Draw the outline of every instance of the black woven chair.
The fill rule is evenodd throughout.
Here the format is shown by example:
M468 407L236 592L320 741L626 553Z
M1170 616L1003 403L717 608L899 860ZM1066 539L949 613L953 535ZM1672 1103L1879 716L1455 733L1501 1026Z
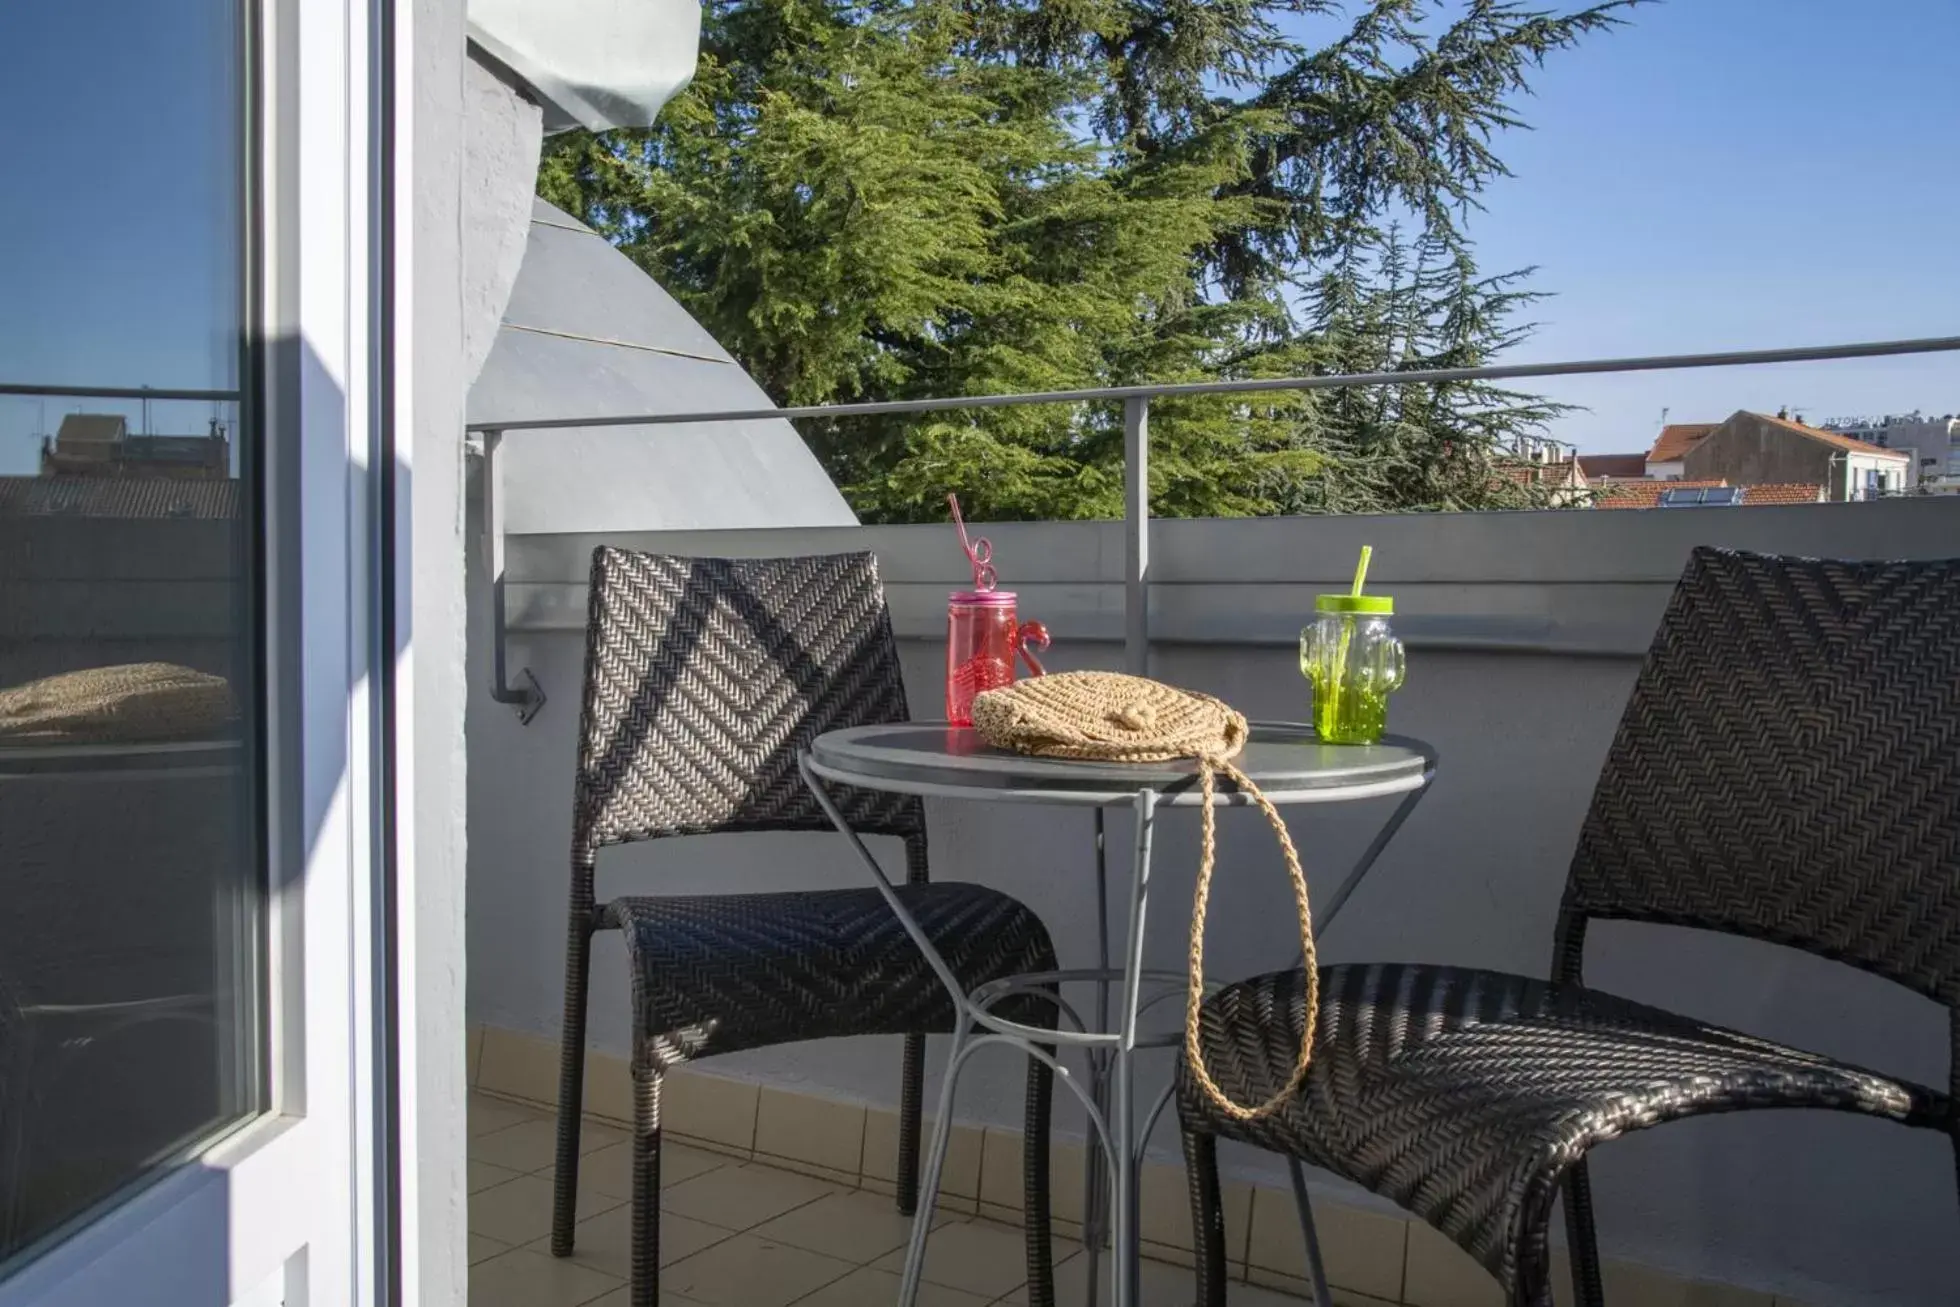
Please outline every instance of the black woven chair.
M1687 1116L1759 1108L1823 1108L1868 1114L1949 1134L1960 1166L1960 573L1960 561L1862 564L1779 558L1697 549L1674 595L1612 745L1569 873L1548 982L1499 973L1424 965L1353 965L1322 968L1314 1065L1304 1092L1275 1117L1245 1125L1222 1118L1181 1071L1178 1097L1198 1231L1201 1303L1222 1304L1226 1282L1214 1140L1233 1137L1319 1165L1396 1201L1459 1243L1498 1279L1514 1307L1550 1305L1548 1225L1562 1186L1578 1303L1603 1302L1585 1157L1591 1147L1627 1132ZM1595 917L1690 926L1775 942L1863 968L1946 1005L1952 1015L1953 1081L1947 1094L1581 987L1585 927ZM1239 1101L1261 1101L1287 1079L1304 1025L1304 974L1296 970L1233 984L1204 1005L1201 1032L1210 1070Z
M867 553L760 561L661 557L600 548L593 558L575 807L552 1251L562 1257L573 1251L590 949L594 930L617 929L625 936L632 989L634 1102L631 1288L633 1307L655 1307L657 1288L661 1082L671 1067L717 1053L831 1036L904 1033L898 1191L900 1211L916 1208L924 1035L953 1029L953 1009L946 992L875 888L674 897L633 897L595 904L595 863L602 847L660 837L748 831L833 831L799 776L796 755L824 730L907 719L899 662L874 559ZM971 884L929 884L923 804L917 799L849 790L838 796L857 832L902 837L909 871L900 895L967 986L1057 965L1048 933L1032 911L1002 893ZM1051 1071L1031 1062L1026 1101L1027 1242L1030 1302L1052 1307L1046 1201ZM1054 1007L1033 996L1020 1001L1020 1019L1052 1024Z

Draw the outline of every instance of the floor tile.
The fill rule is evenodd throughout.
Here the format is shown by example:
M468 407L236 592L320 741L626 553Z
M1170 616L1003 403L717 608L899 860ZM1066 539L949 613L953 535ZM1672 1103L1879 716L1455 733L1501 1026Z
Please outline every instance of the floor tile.
M478 1055L477 1083L483 1088L544 1104L555 1103L561 1075L560 1052L557 1040L496 1028L485 1028L483 1046Z
M469 1307L579 1307L620 1287L620 1280L572 1263L520 1248L491 1259L470 1269Z
M970 1199L979 1197L985 1134L981 1128L956 1124L950 1134L946 1159L943 1167L941 1188L944 1193ZM863 1149L863 1174L870 1179L894 1183L897 1176L898 1117L895 1112L873 1109L867 1112ZM925 1153L929 1150L934 1128L934 1118L928 1115L923 1122L920 1143L920 1166L923 1171Z
M496 1132L520 1123L540 1118L541 1114L531 1109L478 1093L472 1093L468 1100L468 1132L471 1137L471 1154L475 1149L475 1137Z
M1411 1222L1400 1216L1324 1199L1316 1201L1312 1210L1330 1287L1348 1289L1393 1302L1404 1299L1404 1263L1410 1255ZM1252 1198L1250 1261L1256 1267L1305 1281L1307 1269L1297 1210L1290 1191L1262 1187Z
M662 1209L732 1230L747 1230L786 1212L842 1190L836 1185L787 1172L751 1165L731 1165L712 1170L680 1184L663 1186Z
M630 1277L632 1208L627 1204L577 1223L574 1234L575 1245L571 1260L595 1270L624 1279ZM735 1232L669 1213L661 1214L659 1264L664 1268L733 1236ZM534 1251L549 1251L548 1235L529 1245Z
M631 1197L632 1144L628 1141L608 1146L583 1155L580 1160L579 1181L582 1190L589 1186L601 1193L623 1198ZM672 1187L712 1170L737 1163L727 1156L682 1144L667 1142L661 1148L661 1179L663 1188ZM548 1168L538 1173L549 1177L553 1168Z
M993 1222L975 1221L948 1224L935 1230L929 1239L924 1275L927 1281L992 1299L1021 1287L1026 1280L1026 1249L1022 1230ZM903 1249L888 1254L874 1263L879 1269L895 1272L903 1271Z
M1247 1271L1247 1284L1242 1285L1235 1280L1232 1284L1232 1301L1236 1307L1241 1293L1249 1295L1265 1294L1269 1296L1255 1298L1260 1303L1291 1305L1312 1300L1312 1290L1309 1281L1254 1267ZM1334 1307L1400 1307L1399 1303L1330 1284L1330 1292Z
M866 1109L862 1103L846 1103L765 1086L761 1087L755 1127L754 1148L757 1153L792 1159L848 1174L853 1184L860 1173Z
M1401 1300L1415 1307L1503 1307L1505 1296L1498 1284L1481 1265L1457 1244L1427 1224L1418 1220L1409 1224L1406 1275Z
M627 1289L621 1288L595 1300L585 1307L629 1307L629 1293ZM662 1285L659 1301L661 1307L701 1307L693 1300L684 1298Z
M905 1245L911 1235L912 1220L899 1214L889 1197L861 1192L842 1192L820 1198L755 1227L755 1235L860 1264L869 1263ZM949 1219L941 1215L934 1228Z
M556 1122L548 1117L524 1121L472 1140L469 1153L473 1159L523 1172L534 1172L553 1164L556 1156ZM580 1154L585 1155L625 1142L628 1138L626 1132L588 1120L583 1123L580 1138Z
M901 1282L900 1275L866 1266L798 1301L794 1307L890 1307L897 1302ZM921 1286L917 1307L986 1307L989 1300L940 1285L926 1283Z
M467 1192L473 1194L517 1178L525 1173L472 1159L467 1164Z
M509 1251L509 1246L499 1241L472 1232L468 1237L468 1262L472 1266L480 1262Z
M536 1176L521 1176L516 1179L469 1196L469 1230L514 1245L527 1244L549 1233L551 1220L553 1185L547 1180ZM621 1205L621 1200L609 1196L593 1195L589 1202L581 1201L575 1210L579 1219L585 1219Z
M747 1234L730 1238L663 1270L663 1286L670 1286L676 1294L709 1307L784 1307L854 1271L850 1263Z
M666 1075L662 1089L661 1122L667 1131L746 1151L753 1148L759 1097L759 1085L701 1073L691 1069L681 1069Z

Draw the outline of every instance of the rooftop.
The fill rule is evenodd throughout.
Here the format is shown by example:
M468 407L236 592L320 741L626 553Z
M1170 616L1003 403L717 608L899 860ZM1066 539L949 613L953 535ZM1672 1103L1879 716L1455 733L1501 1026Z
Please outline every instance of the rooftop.
M69 516L89 518L156 519L228 519L238 516L241 484L238 480L141 477L68 476L0 477L0 516Z
M1676 462L1682 459L1686 453L1716 429L1721 423L1665 424L1646 457L1646 461L1659 463Z
M1763 421L1777 427L1847 452L1905 462L1909 460L1909 455L1892 450L1836 432L1809 426L1801 422L1780 416L1751 414Z
M1590 480L1603 478L1624 479L1639 479L1645 477L1645 466L1648 455L1639 452L1626 453L1583 455L1578 456L1579 467L1584 476Z
M1661 507L1663 498L1671 492L1729 489L1727 481L1660 480L1613 481L1598 488L1594 507L1609 509L1643 509ZM1734 487L1739 493L1734 503L1744 506L1768 506L1819 503L1823 498L1822 487L1801 483L1771 483Z

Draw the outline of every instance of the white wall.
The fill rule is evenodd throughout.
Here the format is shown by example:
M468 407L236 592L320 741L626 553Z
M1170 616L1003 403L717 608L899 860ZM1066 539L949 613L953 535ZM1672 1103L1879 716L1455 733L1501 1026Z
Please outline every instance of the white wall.
M1291 641L1314 591L1338 586L1363 540L1376 546L1375 585L1396 595L1412 648L1409 686L1393 704L1392 729L1432 741L1443 757L1438 783L1325 941L1324 960L1421 959L1544 974L1566 865L1599 766L1671 580L1696 542L1835 556L1933 555L1953 550L1960 510L1944 500L1609 515L1558 513L1160 523L1153 538L1155 674L1224 696L1253 717L1300 717L1306 708ZM1829 1114L1762 1114L1682 1123L1612 1144L1596 1157L1595 1176L1606 1251L1691 1276L1779 1290L1812 1303L1950 1304L1960 1274L1951 1150L1935 1136ZM528 729L484 696L488 636L480 586L472 590L470 1021L550 1035L559 1023L566 860L581 648L575 625L589 537L524 537L512 543L513 664L532 667L552 701ZM1944 1085L1946 1022L1933 1005L1860 973L1768 946L1656 928L1595 928L1588 977L1600 986ZM1022 897L1050 924L1068 966L1093 955L1087 813L999 813L938 802L929 806L936 876L988 881ZM939 715L943 597L962 567L943 527L621 536L620 543L687 553L789 553L871 546L883 559L915 714ZM1051 668L1119 665L1121 535L1112 523L989 527L1005 576L1057 636ZM751 836L608 851L599 892L705 892L861 882L845 851L830 838ZM1270 837L1253 814L1226 818L1208 959L1220 975L1248 974L1290 961L1288 896ZM712 1069L890 1106L896 1099L896 1040L793 1046L718 1059ZM1181 966L1195 847L1195 818L1173 814L1160 841L1149 962ZM1387 802L1351 811L1304 810L1292 818L1312 880L1324 889L1388 814ZM983 1061L962 1087L962 1117L1016 1124L1020 1067L1005 1052ZM627 1039L623 950L602 938L595 967L593 1044L623 1055ZM1277 1179L1277 1159L1242 1149L1227 1161L1237 1175Z

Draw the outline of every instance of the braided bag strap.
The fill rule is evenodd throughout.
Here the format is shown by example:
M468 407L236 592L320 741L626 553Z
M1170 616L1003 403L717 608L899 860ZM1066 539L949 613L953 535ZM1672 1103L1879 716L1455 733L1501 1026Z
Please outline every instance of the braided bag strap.
M1199 763L1201 794L1201 854L1190 926L1184 1048L1190 1071L1214 1106L1232 1120L1249 1121L1273 1115L1298 1091L1308 1072L1317 1023L1318 975L1308 888L1297 850L1278 810L1232 760L1243 750L1249 731L1245 717L1218 699L1138 677L1102 672L1068 672L1039 677L976 696L973 707L974 727L989 744L1034 756L1113 762L1150 762L1189 758ZM1200 1032L1205 927L1216 858L1215 784L1221 771L1262 810L1278 839L1294 896L1306 977L1306 1012L1301 1047L1287 1082L1267 1100L1247 1107L1230 1099L1205 1066Z

